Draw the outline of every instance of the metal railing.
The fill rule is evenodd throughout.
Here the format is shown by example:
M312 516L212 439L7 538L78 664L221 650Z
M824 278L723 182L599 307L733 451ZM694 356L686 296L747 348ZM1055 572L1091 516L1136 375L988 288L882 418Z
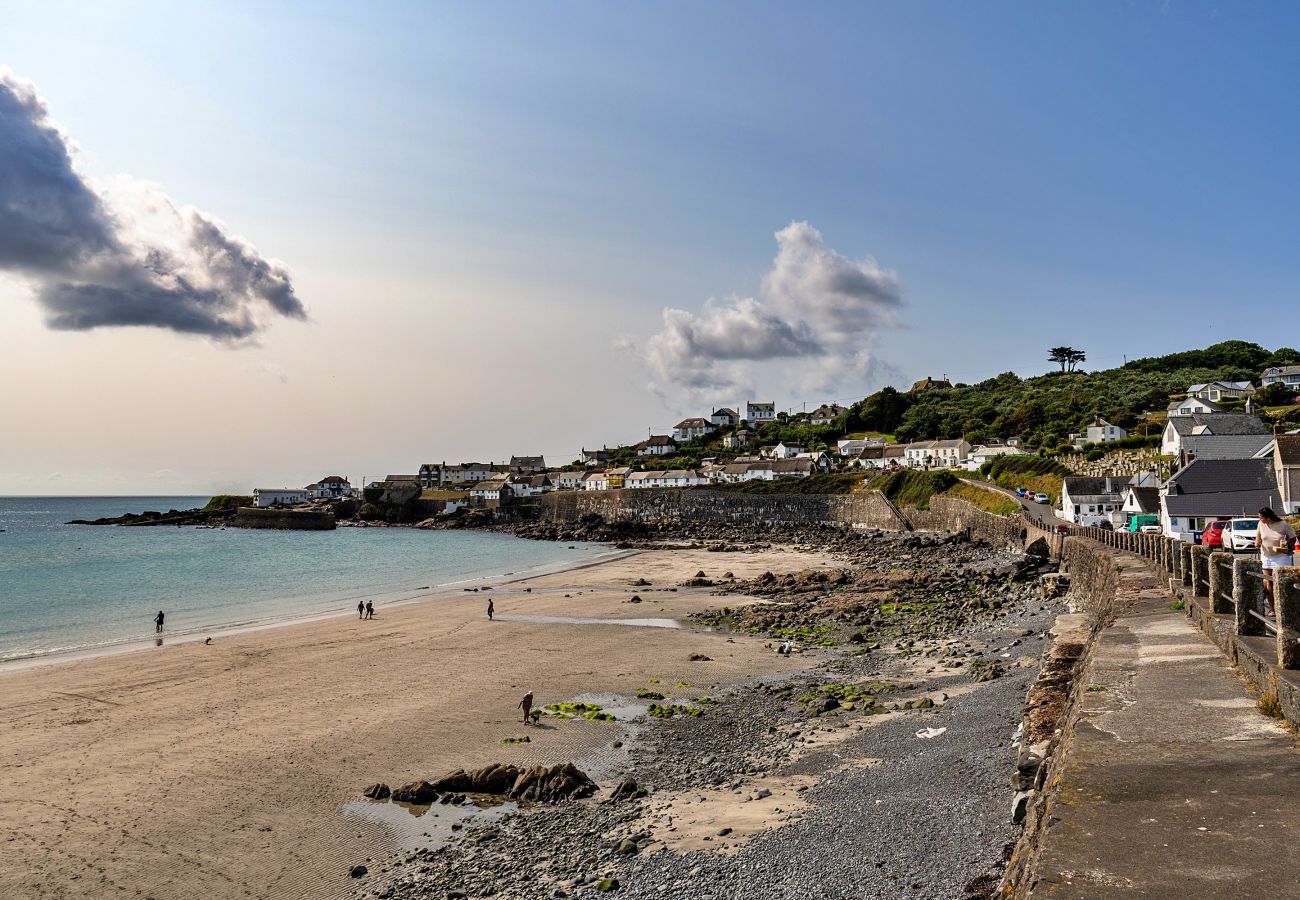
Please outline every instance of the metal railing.
M1166 573L1175 592L1206 599L1211 613L1233 618L1236 635L1272 638L1276 641L1278 666L1289 669L1300 669L1300 568L1288 567L1275 569L1266 577L1259 558L1239 556L1228 551L1214 551L1166 536L1116 531L1090 526L1066 525L1063 529L1043 524L1044 529L1068 536L1085 537L1121 551L1130 552L1150 561L1157 570ZM1266 584L1272 587L1274 615L1268 615L1266 608Z

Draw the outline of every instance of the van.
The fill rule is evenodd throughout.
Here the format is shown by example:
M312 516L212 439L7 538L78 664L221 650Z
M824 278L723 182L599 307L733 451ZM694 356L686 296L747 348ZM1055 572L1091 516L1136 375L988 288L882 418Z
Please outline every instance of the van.
M1157 526L1156 534L1160 532L1158 515L1148 514L1133 515L1129 522L1127 530L1132 533L1152 533L1150 532L1143 532L1143 526Z

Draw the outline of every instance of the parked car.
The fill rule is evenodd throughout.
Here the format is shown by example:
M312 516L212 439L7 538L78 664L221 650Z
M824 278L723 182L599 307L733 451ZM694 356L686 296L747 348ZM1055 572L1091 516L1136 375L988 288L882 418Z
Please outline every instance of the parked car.
M1133 533L1160 533L1160 529L1158 516L1147 514L1133 515L1129 521L1128 530ZM1150 531L1144 531L1144 526L1153 525L1157 528L1154 532Z
M1115 531L1115 527L1113 523L1108 519L1100 522L1096 526L1102 529L1105 530Z
M1248 551L1253 550L1258 529L1258 518L1232 518L1222 532L1222 547L1233 552Z
M1025 488L1019 487L1015 489L1016 496L1024 498L1028 492Z
M1229 524L1228 520L1216 520L1207 524L1201 536L1201 546L1208 549L1219 549L1223 548L1223 534L1224 530Z
M1162 529L1160 525L1156 524L1144 524L1139 527L1139 532L1145 534L1153 534L1158 535L1162 533Z
M1047 494L1039 492L1034 494L1032 498L1035 502L1042 504L1046 504L1050 503L1050 499Z

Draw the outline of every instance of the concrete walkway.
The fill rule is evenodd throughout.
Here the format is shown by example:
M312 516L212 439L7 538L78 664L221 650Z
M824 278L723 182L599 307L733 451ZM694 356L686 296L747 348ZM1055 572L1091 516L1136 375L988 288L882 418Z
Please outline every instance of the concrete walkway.
M1064 898L1300 898L1300 758L1296 738L1279 723L1258 713L1255 695L1212 643L1180 612L1169 610L1170 596L1151 589L1099 637L1088 672L1076 731L1054 776L1059 779L1059 793L1049 809L1052 819L1038 854L1033 897Z

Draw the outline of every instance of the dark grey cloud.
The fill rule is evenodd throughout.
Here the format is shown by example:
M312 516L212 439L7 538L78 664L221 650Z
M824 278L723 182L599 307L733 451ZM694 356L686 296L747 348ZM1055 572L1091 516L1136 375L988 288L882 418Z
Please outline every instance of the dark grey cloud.
M897 312L902 304L902 287L896 274L879 266L873 259L852 260L826 247L821 234L806 222L794 222L774 234L779 248L757 298L734 298L724 302L709 299L698 312L670 307L663 310L663 327L639 350L626 339L621 347L637 352L654 379L652 387L667 399L688 402L731 399L758 384L812 390L866 379L875 368L874 345L881 331L897 324Z
M32 83L0 68L0 268L28 279L52 329L75 330L122 326L150 326L237 343L252 338L276 316L305 320L307 312L283 266L263 258L253 246L228 232L213 218L193 208L179 206L154 186L123 179L114 190L98 189L75 170L72 148Z

